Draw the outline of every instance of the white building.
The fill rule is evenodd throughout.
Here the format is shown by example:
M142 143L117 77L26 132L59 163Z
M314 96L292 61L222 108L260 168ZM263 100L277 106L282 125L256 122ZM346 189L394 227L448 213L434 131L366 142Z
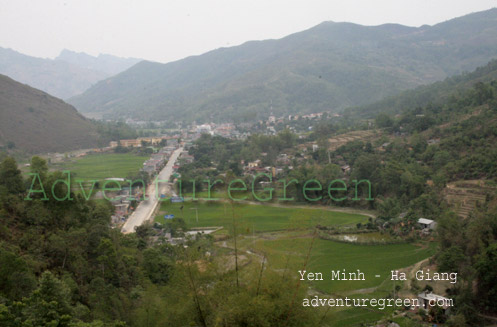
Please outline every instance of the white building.
M201 125L197 125L197 133L204 134L212 134L212 129L210 125L208 124L205 124Z
M437 223L434 221L429 219L423 218L419 218L418 220L418 224L424 229L429 229L433 230L436 226Z
M453 300L430 292L425 292L418 294L419 306L424 309L427 310L431 309L430 308L430 307L439 306L443 308L445 310L453 306Z

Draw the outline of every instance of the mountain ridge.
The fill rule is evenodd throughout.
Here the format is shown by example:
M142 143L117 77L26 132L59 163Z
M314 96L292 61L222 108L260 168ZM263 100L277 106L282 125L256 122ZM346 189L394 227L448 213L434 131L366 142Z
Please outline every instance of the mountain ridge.
M135 64L141 61L141 59L133 58L123 58L112 55L100 53L98 56L93 56L83 52L77 52L66 49L63 49L60 53L54 60L57 61L64 61L85 68L106 73L110 76L117 74L129 68Z
M482 82L486 83L497 80L497 59L493 59L488 64L478 67L476 70L447 78L441 81L404 91L394 96L385 98L379 101L359 107L347 108L344 112L359 119L372 118L381 113L392 115L400 114L406 111L430 105L434 106L441 105L446 102L452 97L459 96L474 87L476 83Z
M128 70L96 84L81 95L67 100L85 114L95 113L107 118L123 118L191 120L205 121L246 120L267 116L272 112L279 115L325 111L338 111L348 107L367 104L420 85L430 83L483 65L497 55L497 8L483 12L475 13L431 26L411 27L386 24L372 27L349 23L324 22L312 28L275 40L249 41L235 47L221 48L166 64L147 62L139 63Z
M94 84L130 67L140 59L125 59L105 54L99 62L99 57L93 57L84 53L78 54L64 49L59 56L54 59L40 58L27 55L11 49L0 47L0 74L6 75L22 83L26 84L60 98L65 99L74 96L83 92ZM83 57L87 58L90 62L85 64L80 63ZM88 59L89 56L94 59ZM107 66L108 68L102 69Z

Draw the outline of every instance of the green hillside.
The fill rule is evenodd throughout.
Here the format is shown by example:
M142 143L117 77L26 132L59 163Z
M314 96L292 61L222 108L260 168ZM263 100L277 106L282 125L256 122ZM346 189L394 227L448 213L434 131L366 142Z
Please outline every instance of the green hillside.
M41 91L19 83L4 75L0 75L0 145L33 153L37 153L73 150L80 148L87 148L96 146L100 138L96 125L82 116L71 106L59 99L51 96Z
M397 114L408 110L412 110L419 107L423 107L429 104L434 105L441 105L445 103L450 99L461 95L466 91L471 88L478 82L489 82L497 79L497 60L493 60L486 65L478 68L474 71L470 73L466 73L448 78L443 81L421 86L411 90L407 90L398 95L389 97L367 105L353 108L349 108L345 111L354 116L358 116L362 118L373 118L380 113Z
M392 24L371 27L347 23L326 22L310 29L278 40L252 41L236 47L218 49L199 56L195 56L167 64L142 62L115 76L96 84L86 92L69 100L80 112L95 114L105 117L133 117L143 119L211 120L215 121L252 119L273 114L337 111L352 106L364 105L413 87L432 82L466 71L470 71L497 56L497 8L457 18L437 25L415 28Z

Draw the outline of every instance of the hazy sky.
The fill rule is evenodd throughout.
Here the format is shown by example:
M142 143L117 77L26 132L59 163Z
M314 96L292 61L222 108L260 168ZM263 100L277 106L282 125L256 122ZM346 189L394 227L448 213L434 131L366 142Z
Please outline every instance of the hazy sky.
M7 47L33 56L54 58L63 48L95 55L106 53L126 57L134 57L163 62L175 60L191 55L200 54L216 48L237 45L249 40L257 40L280 37L309 28L323 21L345 21L368 25L377 25L385 23L398 23L411 26L432 25L456 17L497 6L497 0L345 0L341 1L327 0L294 1L290 0L174 0L140 1L110 0L52 1L0 0L0 47Z

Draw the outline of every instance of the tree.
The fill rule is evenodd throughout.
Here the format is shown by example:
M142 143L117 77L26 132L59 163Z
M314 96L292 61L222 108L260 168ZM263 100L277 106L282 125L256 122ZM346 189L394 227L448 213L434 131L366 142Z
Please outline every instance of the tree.
M18 169L16 161L11 157L6 157L0 165L0 187L4 188L8 194L17 194L22 193L24 189L22 176L20 170Z
M100 243L98 247L98 251L99 255L97 259L101 266L102 276L104 279L117 284L118 276L117 265L118 267L117 257L117 253L113 243L109 238L101 238Z
M284 130L278 133L278 137L281 142L281 147L284 148L292 148L295 143L296 139L296 135L289 130L287 129Z
M166 284L171 277L172 273L173 266L169 258L162 254L155 248L149 248L144 251L143 254L144 259L143 263L144 269L146 274L153 283L160 284Z
M231 169L233 173L237 176L241 176L243 172L242 166L241 165L239 161L234 161L229 164L229 169Z
M478 291L480 300L487 310L493 312L497 312L497 304L495 300L497 297L497 243L493 243L487 247L480 257L476 264L476 268L478 276Z
M449 318L446 322L447 326L452 327L466 327L467 325L467 323L464 315L460 314L456 314L449 317Z
M392 197L389 197L382 201L378 201L376 205L379 212L379 216L377 217L387 220L398 217L401 211L401 207L399 202L396 198Z
M427 147L427 143L425 139L422 135L415 133L411 138L410 142L413 149L416 154L420 154L424 152L425 151Z
M441 253L438 259L439 270L443 272L460 272L462 266L467 262L467 258L462 250L458 245L454 245L449 248Z
M122 146L123 145L118 144L114 149L114 152L117 153L125 153L130 152L130 148Z
M358 180L362 180L364 179L368 180L372 180L380 166L379 159L375 155L371 154L361 154L355 161L353 167L353 177Z
M23 297L27 297L36 286L36 280L33 273L29 270L25 261L20 257L11 252L0 249L0 295L13 300L19 300Z
M39 174L41 180L42 180L43 183L46 179L48 171L48 166L46 160L42 158L37 156L33 156L31 160L31 162L30 169L31 173Z
M149 224L143 224L141 225L136 227L136 234L138 238L146 240L147 238L153 234L152 226Z
M474 92L475 104L477 105L481 105L487 101L487 100L492 99L494 95L492 87L488 84L486 84L482 82L477 82L474 87Z
M380 113L375 119L376 126L380 128L385 128L392 127L393 125L393 121L391 117L388 114L384 113Z
M42 274L40 280L40 284L37 290L35 290L29 299L25 302L27 306L24 312L25 317L36 326L68 326L68 324L71 319L71 313L69 289L63 282L57 279L51 272L47 271Z
M186 223L184 219L179 217L175 217L167 220L165 224L165 228L170 232L172 236L177 236L187 231Z
M435 322L436 323L443 323L445 322L447 318L444 312L444 309L439 306L434 306L430 308L429 313L430 318L431 316L431 321Z

